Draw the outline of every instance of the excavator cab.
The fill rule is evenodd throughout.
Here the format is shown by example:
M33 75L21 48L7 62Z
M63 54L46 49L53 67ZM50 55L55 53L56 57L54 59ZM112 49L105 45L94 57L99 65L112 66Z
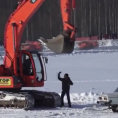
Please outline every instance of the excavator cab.
M44 80L46 80L46 76L45 71L46 73L45 68L45 66L43 58L39 53L35 51L36 52L22 51L20 58L21 56L20 66L21 64L21 77L23 81L24 86L27 87L39 87L44 85Z

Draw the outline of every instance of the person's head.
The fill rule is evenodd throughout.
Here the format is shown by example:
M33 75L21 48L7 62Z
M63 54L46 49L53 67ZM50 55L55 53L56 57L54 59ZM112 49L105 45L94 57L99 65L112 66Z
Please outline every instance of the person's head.
M64 78L68 78L69 77L68 73L65 73L64 76Z

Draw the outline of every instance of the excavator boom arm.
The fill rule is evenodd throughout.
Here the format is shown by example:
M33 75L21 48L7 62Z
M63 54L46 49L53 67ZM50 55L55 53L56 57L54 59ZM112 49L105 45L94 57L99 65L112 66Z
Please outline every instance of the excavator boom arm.
M19 4L16 9L10 16L7 22L4 35L4 44L6 55L4 60L4 64L6 68L12 67L11 66L13 61L14 64L12 65L18 65L14 63L16 63L16 58L18 50L19 52L21 40L22 36L22 34L27 23L32 16L40 7L45 0L22 0Z
M18 5L16 9L10 16L7 22L4 35L4 44L6 55L4 61L5 68L12 68L13 72L16 70L17 70L17 60L18 54L17 54L20 49L21 40L24 29L27 23L34 13L38 10L45 0L20 0ZM71 22L70 20L72 7L75 0L60 0L60 4L62 17L63 25L63 30L68 33L69 31L69 39L67 36L67 46L64 47L70 47L71 47L71 39L74 39L75 32L74 28L71 24ZM68 45L69 43L69 46ZM73 48L73 45L72 47Z
M75 0L60 0L61 10L62 18L63 24L63 28L66 32L68 30L72 30L75 28L69 24L72 22L70 21L71 19L71 12L74 2L73 1Z

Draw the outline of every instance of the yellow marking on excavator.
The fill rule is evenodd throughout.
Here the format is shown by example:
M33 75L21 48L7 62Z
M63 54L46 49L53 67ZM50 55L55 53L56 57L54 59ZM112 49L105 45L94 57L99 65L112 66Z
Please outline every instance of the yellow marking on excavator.
M11 84L11 79L5 78L0 78L0 86L10 86Z

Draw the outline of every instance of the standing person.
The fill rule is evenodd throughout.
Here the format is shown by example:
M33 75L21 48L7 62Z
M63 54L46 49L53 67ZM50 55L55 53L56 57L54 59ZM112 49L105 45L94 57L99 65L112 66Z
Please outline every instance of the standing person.
M70 94L70 85L73 85L73 83L70 78L68 74L66 73L64 74L64 78L61 78L60 76L61 72L58 73L58 78L61 82L62 80L62 87L61 100L61 106L64 106L64 101L63 99L66 93L67 96L68 104L69 107L71 107Z

